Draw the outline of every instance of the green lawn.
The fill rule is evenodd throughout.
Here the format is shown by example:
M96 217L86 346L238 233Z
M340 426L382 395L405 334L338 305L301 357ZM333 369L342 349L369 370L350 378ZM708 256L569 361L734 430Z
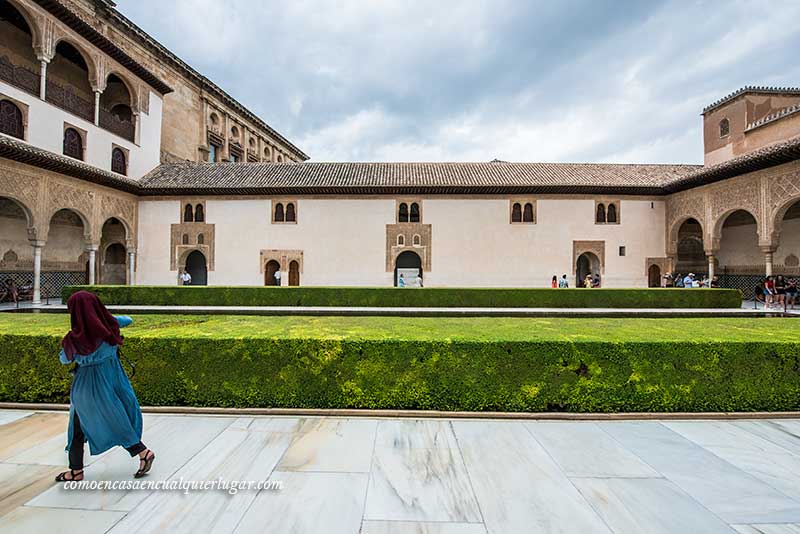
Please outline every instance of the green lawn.
M480 318L344 317L315 317L202 315L136 315L133 325L122 331L127 336L145 339L166 336L173 338L239 339L258 338L352 340L455 341L494 341L534 342L538 341L637 342L671 341L676 342L800 342L800 319L787 318ZM63 335L69 327L69 317L64 314L0 314L0 335Z

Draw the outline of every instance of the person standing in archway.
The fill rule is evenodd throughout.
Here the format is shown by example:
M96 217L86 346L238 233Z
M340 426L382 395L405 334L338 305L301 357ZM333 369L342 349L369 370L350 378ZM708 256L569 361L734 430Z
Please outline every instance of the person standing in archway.
M186 269L183 269L182 273L180 274L180 278L182 285L186 286L191 285L192 278L191 276Z
M59 357L62 364L76 363L73 371L74 377L70 393L70 414L66 450L69 454L69 471L62 472L54 479L58 482L83 479L84 442L88 441L91 454L98 455L116 446L123 446L132 457L139 455L140 466L133 477L140 478L149 472L156 455L142 443L142 414L137 398L119 359L119 347L124 342L119 328L132 324L132 318L125 316L113 317L95 294L85 291L79 291L72 295L67 302L72 329L64 336Z

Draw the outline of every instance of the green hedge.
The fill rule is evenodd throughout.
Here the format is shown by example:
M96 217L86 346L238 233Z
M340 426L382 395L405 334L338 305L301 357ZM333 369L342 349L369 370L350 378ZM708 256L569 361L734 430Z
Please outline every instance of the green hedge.
M529 289L429 288L303 287L151 286L70 286L63 289L64 301L74 292L81 289L87 289L99 295L105 304L134 305L290 306L383 307L418 307L603 308L741 308L742 296L737 289L563 289L535 288Z
M409 340L366 338L234 336L226 337L160 333L157 327L126 336L124 354L138 365L133 384L142 405L173 405L245 407L433 409L437 410L615 412L783 411L800 409L800 343L764 340L726 342L709 340L697 331L698 341L617 341L596 341L602 331L587 341L565 336L533 341L418 339ZM71 377L57 359L60 335L1 334L0 339L0 401L33 402L67 402Z

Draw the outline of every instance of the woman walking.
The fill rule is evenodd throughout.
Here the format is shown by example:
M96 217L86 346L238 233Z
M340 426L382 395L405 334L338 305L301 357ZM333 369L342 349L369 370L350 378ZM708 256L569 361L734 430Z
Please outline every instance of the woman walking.
M72 328L63 339L60 360L63 364L77 363L70 395L70 415L66 449L69 453L69 471L62 472L56 477L56 481L83 480L83 470L84 442L88 441L91 455L100 454L117 445L123 446L133 458L138 455L140 464L133 477L140 478L151 469L155 454L141 442L142 426L142 414L135 394L118 358L118 347L124 342L119 329L132 323L132 318L125 316L113 317L94 293L79 291L71 296L67 302Z

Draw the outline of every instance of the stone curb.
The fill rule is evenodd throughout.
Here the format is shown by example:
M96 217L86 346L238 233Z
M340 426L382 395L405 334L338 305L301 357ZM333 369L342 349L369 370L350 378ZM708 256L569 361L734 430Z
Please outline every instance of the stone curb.
M729 420L752 419L800 419L800 411L784 412L707 412L695 413L687 412L665 413L575 413L553 412L530 413L526 412L458 412L413 410L321 409L265 408L230 408L171 406L144 406L141 410L145 413L187 415L274 416L357 417L388 418L431 418L464 419L529 420L594 421L657 420ZM0 402L0 409L11 409L43 411L69 411L69 404L49 404Z

